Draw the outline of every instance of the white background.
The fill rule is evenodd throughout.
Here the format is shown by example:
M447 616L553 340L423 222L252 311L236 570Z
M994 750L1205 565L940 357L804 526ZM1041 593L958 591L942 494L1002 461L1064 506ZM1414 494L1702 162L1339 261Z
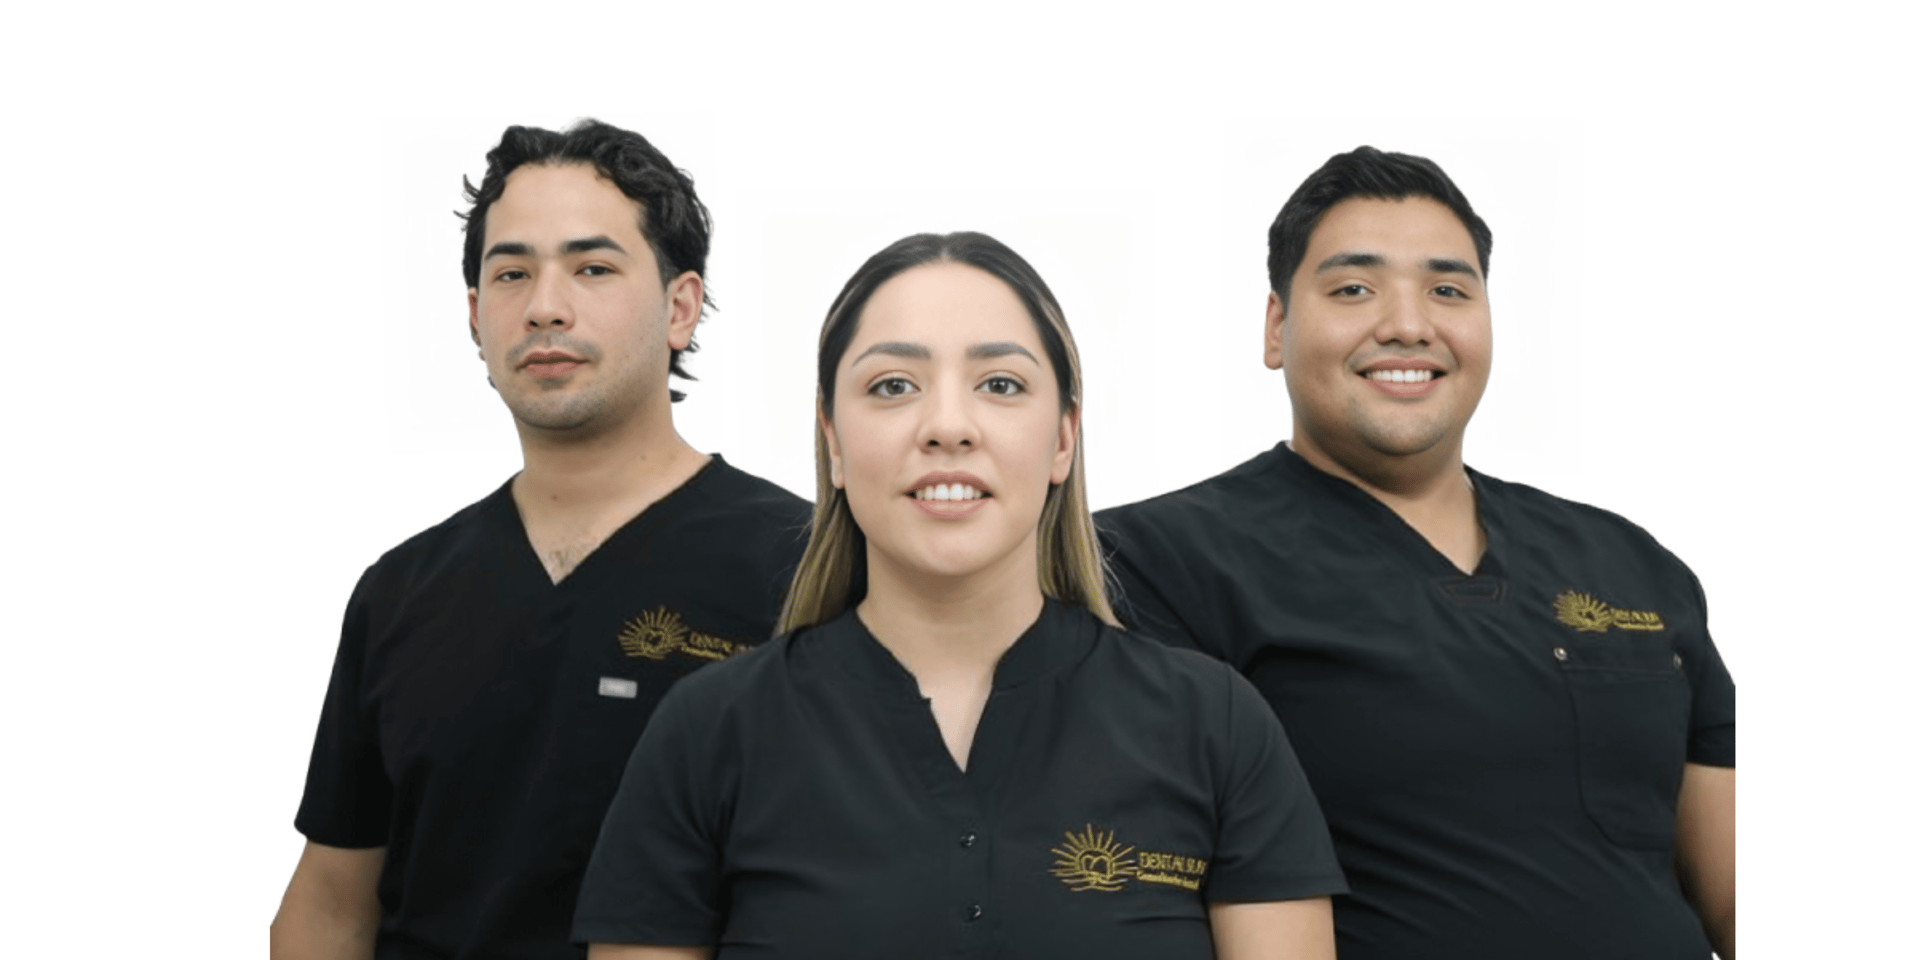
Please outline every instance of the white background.
M1144 17L984 3L916 13L892 4L822 13L715 4L696 14L627 5L468 6L416 13L342 4L270 13L206 7L11 19L2 74L10 91L0 197L0 257L8 279L5 625L5 931L16 943L91 950L98 936L193 957L256 954L301 842L291 826L345 596L378 553L495 487L519 464L512 429L465 337L458 190L509 122L559 127L588 115L642 131L694 176L718 223L708 279L721 308L703 327L677 423L690 442L811 497L810 374L817 327L833 294L865 257L909 232L978 229L997 235L1034 263L1062 301L1086 362L1089 485L1096 508L1155 494L1215 474L1284 438L1289 418L1280 376L1260 366L1265 227L1293 187L1329 155L1362 143L1434 157L1494 228L1495 375L1467 443L1472 465L1631 517L1692 565L1713 603L1713 631L1742 691L1743 838L1749 955L1870 956L1911 899L1909 797L1885 774L1908 756L1913 442L1902 377L1916 320L1911 71L1895 71L1897 29L1829 3L1824 18L1759 21L1750 8L1616 5L1579 12L1395 3L1244 14L1198 2Z

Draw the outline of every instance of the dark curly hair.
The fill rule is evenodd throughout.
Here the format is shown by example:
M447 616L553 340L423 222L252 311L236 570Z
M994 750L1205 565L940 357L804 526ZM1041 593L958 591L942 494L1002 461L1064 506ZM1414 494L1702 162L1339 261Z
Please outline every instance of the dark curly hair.
M583 119L564 132L521 126L508 127L497 145L487 153L488 170L478 188L463 176L464 196L472 205L468 211L455 213L465 221L463 275L468 289L478 288L488 209L502 196L509 175L522 165L587 164L641 206L639 229L654 255L663 285L687 270L704 279L711 234L711 216L695 192L692 179L641 135L593 119ZM698 350L693 341L685 348L670 351L669 374L688 380L696 379L683 367L682 354ZM705 295L701 315L716 304ZM672 401L684 399L683 392L672 390Z

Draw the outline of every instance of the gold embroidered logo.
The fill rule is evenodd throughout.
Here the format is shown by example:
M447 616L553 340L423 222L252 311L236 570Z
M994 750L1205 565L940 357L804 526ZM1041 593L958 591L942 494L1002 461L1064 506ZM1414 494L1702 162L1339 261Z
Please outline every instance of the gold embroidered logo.
M1129 856L1133 851L1132 847L1120 847L1114 843L1113 833L1099 834L1090 823L1083 834L1077 835L1067 830L1065 846L1052 849L1057 858L1052 874L1060 878L1073 891L1097 890L1110 892L1120 890L1125 881L1137 874L1138 868Z
M1565 590L1554 599L1553 604L1559 622L1574 629L1586 632L1604 632L1612 628L1640 631L1656 631L1665 629L1665 625L1658 613L1617 608L1587 594Z
M1109 892L1119 891L1129 881L1167 885L1197 892L1209 866L1207 860L1171 853L1140 851L1117 843L1113 831L1101 833L1090 823L1082 833L1067 831L1065 844L1052 850L1056 857L1052 873L1075 892L1094 890Z
M743 645L698 631L689 630L676 614L662 606L629 621L618 635L619 644L628 656L660 660L676 652L699 659L714 660L724 659L743 650Z

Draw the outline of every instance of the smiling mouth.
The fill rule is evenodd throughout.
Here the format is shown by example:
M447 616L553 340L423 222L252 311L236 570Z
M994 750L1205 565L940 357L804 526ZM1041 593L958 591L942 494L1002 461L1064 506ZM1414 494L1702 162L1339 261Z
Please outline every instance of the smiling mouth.
M992 495L970 486L962 484L939 484L925 487L910 493L911 497L918 500L949 501L967 501L987 498Z
M1374 381L1397 383L1421 383L1428 382L1445 375L1439 371L1427 370L1388 369L1367 371L1361 376Z

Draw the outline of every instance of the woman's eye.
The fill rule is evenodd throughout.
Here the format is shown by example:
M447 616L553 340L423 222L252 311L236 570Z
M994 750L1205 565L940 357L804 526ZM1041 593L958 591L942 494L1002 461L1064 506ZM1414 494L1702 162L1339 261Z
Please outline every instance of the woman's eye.
M981 384L981 389L991 394L1001 396L1009 396L1017 394L1024 390L1023 384L1013 378L1002 376L997 376L989 378Z
M885 398L894 398L909 394L915 389L912 383L903 378L895 377L888 377L875 382L869 389L870 394Z

